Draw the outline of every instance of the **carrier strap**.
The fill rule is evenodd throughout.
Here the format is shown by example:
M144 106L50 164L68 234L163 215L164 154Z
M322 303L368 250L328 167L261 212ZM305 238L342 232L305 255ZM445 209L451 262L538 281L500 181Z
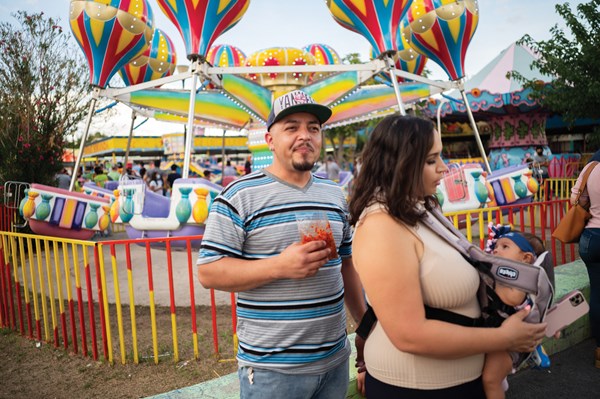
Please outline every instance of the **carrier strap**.
M430 307L429 305L424 305L425 309L425 315L427 319L445 321L450 323L468 327L484 327L484 320L482 317L476 318L472 318L450 311L443 309ZM371 305L367 303L367 309L358 327L355 331L356 334L366 340L377 320L377 317Z

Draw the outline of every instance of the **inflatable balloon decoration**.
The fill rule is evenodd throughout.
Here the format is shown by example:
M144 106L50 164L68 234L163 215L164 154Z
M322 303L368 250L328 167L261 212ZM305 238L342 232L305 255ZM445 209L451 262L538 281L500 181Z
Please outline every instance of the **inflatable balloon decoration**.
M427 58L414 50L410 45L408 39L410 34L410 30L406 16L399 24L398 45L398 50L396 56L395 69L418 75L422 73L425 67L427 60ZM391 78L386 74L382 73L377 76L384 79L388 84L391 83ZM397 82L403 82L407 80L397 75ZM375 52L372 48L370 54L372 59L376 58Z
M334 19L341 25L364 36L372 45L375 56L384 60L392 83L397 100L400 114L405 115L405 111L397 81L393 79L395 67L393 58L396 54L398 48L399 22L407 12L412 0L327 0L327 5Z
M245 65L246 55L238 48L234 46L225 44L217 45L211 47L206 56L206 60L211 64L215 66L226 67L234 67L241 66Z
M478 0L414 0L407 15L411 32L409 42L412 48L435 61L445 70L451 80L459 80L465 76L464 65L466 51L477 27L479 17ZM466 108L470 123L473 129L476 142L488 173L491 173L491 168L463 87L459 90Z
M313 55L316 65L334 65L341 64L341 60L337 52L329 46L325 44L315 43L316 44L311 44L304 47L303 50ZM330 73L317 72L311 76L311 80L318 80L330 74Z
M139 56L147 49L153 34L153 19L151 11L146 0L100 0L96 1L72 0L70 4L70 26L73 34L85 54L90 70L90 84L97 87L104 88L115 73L126 64Z
M407 11L411 0L327 0L326 2L332 16L338 23L344 27L360 34L366 38L375 50L377 57L380 54L397 50L397 43L398 27L399 21L403 18Z
M467 47L476 30L479 17L479 12L477 0L413 0L407 15L411 32L409 40L410 46L420 53L433 60L441 66L453 81L464 77L464 64Z
M427 61L427 57L420 54L411 47L409 42L410 30L408 20L405 16L399 24L398 45L398 58L396 64L397 69L414 74L419 75L423 72ZM402 78L398 77L399 81L404 81Z
M216 38L234 26L244 16L249 4L249 0L156 0L163 12L178 29L185 43L188 59L193 60L205 55Z
M206 61L214 66L225 67L235 67L244 66L246 62L246 55L238 48L234 46L226 44L211 46L206 56ZM215 86L213 83L209 83L207 87L214 90Z
M177 58L175 48L172 41L164 32L156 28L150 45L143 54L124 66L119 73L125 84L128 86L142 83L172 75L176 67Z

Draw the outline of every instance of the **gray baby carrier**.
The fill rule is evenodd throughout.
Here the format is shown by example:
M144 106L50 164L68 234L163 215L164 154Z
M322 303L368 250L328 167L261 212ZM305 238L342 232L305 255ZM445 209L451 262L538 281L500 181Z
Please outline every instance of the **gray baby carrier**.
M513 307L505 305L496 294L494 290L496 282L524 291L531 302L531 311L524 320L531 323L539 323L543 321L547 311L551 304L553 296L553 284L548 276L554 276L551 262L546 252L540 255L535 264L527 264L499 257L486 253L477 246L473 244L448 221L438 209L426 214L422 223L460 252L466 260L476 268L480 275L480 285L478 297L482 312L482 316L477 320L442 309L432 308L425 305L426 318L441 320L469 327L498 327L506 317L516 312ZM366 339L377 318L372 309L369 305L368 310L356 331L358 335ZM521 353L513 357L513 366L517 368L530 357L531 353ZM435 220L439 221L445 228L441 227Z

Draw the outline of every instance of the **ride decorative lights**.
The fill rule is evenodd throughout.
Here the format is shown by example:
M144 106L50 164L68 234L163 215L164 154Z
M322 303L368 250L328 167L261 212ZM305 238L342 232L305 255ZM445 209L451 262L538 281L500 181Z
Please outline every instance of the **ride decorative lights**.
M401 70L418 75L422 73L425 67L427 61L427 57L420 54L411 47L409 39L411 33L408 20L405 16L399 24L398 47L398 59L396 63L396 67ZM404 79L398 77L399 81L404 81Z
M316 64L315 59L313 55L301 49L286 47L265 49L252 54L246 59L246 66L272 66L287 65L291 66L312 65ZM304 86L309 82L310 74L300 72L284 73L273 73L258 74L250 73L247 77L251 80L273 91L278 91L287 92Z
M110 79L119 69L139 56L148 48L154 31L153 17L149 6L146 0L107 0L101 1L85 0L72 0L70 4L70 26L74 36L85 55L90 69L90 84L102 88L106 87Z

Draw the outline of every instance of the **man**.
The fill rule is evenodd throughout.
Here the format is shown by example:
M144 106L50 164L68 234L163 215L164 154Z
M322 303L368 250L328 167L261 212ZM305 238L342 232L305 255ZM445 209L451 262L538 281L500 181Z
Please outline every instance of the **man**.
M348 381L348 360L350 348L346 335L345 301L354 319L359 321L366 309L360 283L352 263L351 252L351 230L346 217L346 204L341 190L330 181L313 176L311 170L320 153L322 142L321 126L331 115L331 110L319 104L302 91L296 90L275 99L267 124L266 142L273 153L273 165L242 177L223 190L213 203L207 223L198 261L198 276L203 287L238 293L237 312L238 355L241 398L269 398L290 396L296 398L345 398ZM301 244L296 219L300 212L325 212L330 224L339 256L328 261L331 250L320 240Z
M67 169L63 167L60 172L56 175L56 179L58 188L64 189L67 190L69 189L71 180L71 176L68 174Z
M541 146L536 146L536 154L533 155L534 168L539 168L542 178L545 179L549 177L548 169L549 161L546 155L544 155L544 148Z
M169 190L171 190L173 186L175 180L181 178L181 174L177 171L178 168L176 164L172 164L170 170L171 168L171 172L167 177L168 184Z
M226 176L235 176L237 175L237 171L235 167L233 167L230 160L227 160L226 163L226 167L224 168L223 175Z
M95 173L93 179L97 186L104 188L105 182L109 180L108 176L104 173L104 168L100 165L99 165L94 168Z
M333 180L331 181L339 182L339 178L341 169L337 163L334 159L332 155L328 155L326 162L326 168L328 179Z
M107 175L110 181L119 181L121 176L118 169L119 169L118 165L117 164L113 164L115 165L112 165L111 172L110 171Z

